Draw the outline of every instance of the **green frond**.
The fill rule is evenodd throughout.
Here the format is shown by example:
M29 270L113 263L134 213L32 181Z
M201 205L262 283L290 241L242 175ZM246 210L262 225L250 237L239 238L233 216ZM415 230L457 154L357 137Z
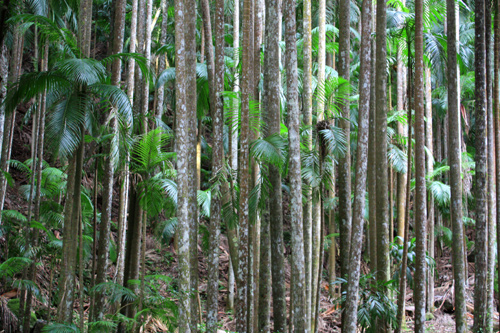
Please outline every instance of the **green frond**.
M88 86L104 81L107 75L106 67L97 60L86 58L81 59L79 58L70 59L61 61L56 64L55 69L70 81L77 85Z
M11 257L1 264L0 265L0 278L3 278L12 277L16 274L19 273L32 262L32 260L28 258L24 257Z
M287 158L287 141L282 138L279 134L275 134L263 139L259 138L252 142L250 148L250 152L251 156L260 161L264 163L269 163L275 166L281 170L286 162Z
M45 326L42 330L42 332L47 333L80 333L80 330L74 324L58 323L52 323L50 324Z
M389 143L388 146L388 159L392 167L395 171L399 173L404 174L407 172L407 154L396 145Z
M446 206L450 203L451 197L451 191L450 186L439 181L431 181L427 183L427 187L430 191L431 192L434 199L434 200L442 206Z

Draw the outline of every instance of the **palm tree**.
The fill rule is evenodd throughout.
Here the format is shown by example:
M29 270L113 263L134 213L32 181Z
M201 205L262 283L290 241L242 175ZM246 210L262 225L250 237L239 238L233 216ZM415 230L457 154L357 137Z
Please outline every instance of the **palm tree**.
M487 167L486 124L486 76L485 57L486 53L485 30L485 0L476 0L475 7L475 87L475 146L476 150L475 161L476 162L475 183L476 215L476 236L475 243L478 244L476 249L475 264L476 271L475 280L474 307L474 329L477 331L482 331L486 332L488 328L487 299L487 255L488 251L487 224Z
M189 230L190 226L189 213L189 157L189 134L189 114L187 101L188 95L187 91L188 87L188 80L186 71L187 63L186 34L185 17L186 7L189 1L179 0L175 0L175 35L177 55L176 60L176 130L177 174L178 198L178 224L179 232L178 241L180 301L179 302L179 329L183 332L191 332L190 324L191 322L191 307L190 296L191 282L190 277L191 273L190 264L190 235Z
M302 216L302 190L301 177L299 124L298 91L297 56L296 41L296 18L295 14L296 0L286 0L284 11L286 26L286 48L287 96L288 127L289 147L289 168L290 186L293 190L291 200L292 250L291 268L292 274L292 289L291 294L292 302L291 307L292 323L294 330L301 332L308 332L305 315L305 291L303 287L305 283L305 269L303 235Z
M215 108L212 113L213 133L214 145L213 143L212 164L213 175L220 174L225 162L224 157L223 132L224 128L223 109L223 101L222 92L224 88L224 51L223 47L224 43L224 1L220 0L216 2L215 33L215 54L215 72L213 84L213 97L215 97ZM221 192L222 184L215 183L212 189L210 221L209 258L209 280L207 288L208 293L207 306L207 332L217 332L219 274L219 254L220 232L222 201ZM211 40L208 40L208 47L212 48Z
M359 88L360 96L358 120L358 136L356 166L355 196L352 229L352 236L350 244L352 250L350 254L349 263L347 295L344 314L343 315L343 331L353 333L357 331L357 312L359 293L359 282L360 266L364 221L364 214L367 172L369 121L371 65L371 47L369 37L371 34L371 5L369 0L364 0L362 8L361 66L360 71Z

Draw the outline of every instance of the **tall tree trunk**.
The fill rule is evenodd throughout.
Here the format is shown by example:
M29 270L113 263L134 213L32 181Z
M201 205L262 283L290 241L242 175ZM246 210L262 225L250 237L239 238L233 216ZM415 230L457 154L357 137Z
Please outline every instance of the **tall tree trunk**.
M320 186L313 189L312 206L312 250L311 254L312 258L311 289L311 318L314 318L317 311L316 306L317 302L316 298L318 294L318 276L320 269L320 249L321 225L321 220L322 212L321 208L322 198L320 191ZM318 21L319 38L318 45L318 64L317 85L320 92L316 102L317 107L316 111L318 123L325 119L325 108L326 96L324 96L325 75L326 61L326 0L319 0ZM313 333L315 331L314 322L310 322ZM316 151L320 148L316 145Z
M306 322L305 317L305 293L304 289L305 281L305 269L303 239L302 212L302 191L301 172L299 120L297 56L296 41L296 0L285 0L285 14L286 47L287 99L289 142L289 170L290 186L293 190L291 196L292 252L291 268L292 276L291 297L293 300L290 307L293 319L291 323L295 332L309 332L309 328L305 326Z
M175 0L175 20L176 62L176 122L177 179L178 193L178 206L177 213L179 234L178 239L179 285L180 294L179 295L179 331L186 332L191 332L190 326L191 320L190 290L191 286L190 275L190 243L189 230L190 226L189 215L189 159L189 149L190 137L187 98L188 79L186 70L188 53L186 28L185 24L188 2L183 0Z
M339 206L340 243L341 277L346 278L349 271L351 231L351 173L350 132L350 106L349 99L345 98L340 106L341 116L339 123L347 141L345 155L340 158L338 172ZM339 1L339 63L338 70L339 76L345 79L348 86L350 83L350 9L351 5L349 1ZM342 292L347 291L347 285L342 284ZM345 319L341 323L345 325ZM367 99L368 104L369 106L369 99Z
M407 82L407 98L408 102L407 115L408 122L407 127L407 158L406 187L405 191L406 195L405 201L405 205L402 212L404 215L403 219L404 225L403 235L402 239L404 243L403 246L403 250L399 284L399 293L397 303L398 307L397 312L397 324L396 333L401 333L406 326L405 319L405 310L406 294L407 278L406 274L408 261L409 237L410 204L411 188L412 138L412 111L413 107L412 100L412 74L411 61L408 61L410 65L408 69ZM407 45L410 45L410 38L407 36Z
M215 72L214 85L215 103L216 107L213 111L212 117L213 121L213 140L212 163L212 171L213 175L217 175L222 169L224 165L224 157L223 134L224 121L223 98L221 94L224 89L224 0L217 0L216 4L215 27L215 50L216 54L215 59ZM221 184L215 184L212 193L210 221L209 252L208 264L207 307L207 332L217 332L218 314L219 262L220 229L221 219L222 199L220 195ZM212 42L210 39L207 44L209 48L212 48Z
M494 101L494 109L495 141L495 161L496 171L495 169L496 180L500 182L500 150L497 148L500 147L500 86L499 82L500 78L500 9L498 0L494 0L494 5L494 48L494 73L493 78L495 83L493 95ZM500 185L498 183L496 189L496 198L497 208L496 212L497 234L497 254L500 249L500 242L498 242L500 238L500 207L497 206L500 202ZM499 283L498 287L500 287L500 279ZM500 269L500 264L497 269Z
M376 159L375 163L376 171L376 213L377 249L376 253L377 259L377 279L379 283L384 283L389 280L389 271L390 267L389 256L388 194L387 189L388 184L387 161L387 141L386 137L387 129L387 83L386 60L387 56L386 43L386 0L377 1L377 6L376 13L377 17L376 42L376 96L376 114L375 118L376 140ZM383 292L387 293L385 287ZM386 325L381 323L381 327Z
M367 162L368 156L369 118L370 108L371 59L371 47L370 43L371 27L371 4L370 0L364 0L362 4L361 39L359 92L360 96L359 105L357 154L356 159L356 173L352 230L351 246L352 250L350 254L348 277L347 295L343 317L343 332L354 333L357 331L357 313L359 294L359 283L361 252L363 239L364 213L366 198Z
M398 241L399 244L403 244L401 239L404 239L406 194L407 172L397 173L397 197L396 201L397 211L397 234L400 238ZM407 69L402 60L402 52L400 48L398 48L397 55L397 111L399 112L405 109L405 100L407 81ZM405 125L398 121L397 124L397 131L400 136L405 137L407 136L408 129L408 125ZM406 148L401 147L404 152ZM408 124L410 121L408 118Z
M305 0L303 4L303 28L304 32L303 61L303 121L304 125L310 128L307 140L307 147L310 152L313 148L312 113L312 35L311 31L312 27L312 12L310 0ZM306 201L303 207L304 243L305 267L305 290L306 296L305 300L306 308L306 323L307 327L311 327L311 312L312 308L311 304L312 300L312 234L312 190L310 184L305 184L305 195Z
M99 238L99 247L98 251L96 284L105 283L108 269L109 245L111 221L111 215L113 199L114 173L114 168L115 162L113 158L113 148L117 143L117 135L118 125L116 117L112 117L110 130L114 137L104 148L106 156L104 163L104 176L105 178L103 192L103 200L100 229ZM126 0L115 0L113 36L112 50L112 54L117 54L122 52L123 48L125 21L125 14ZM93 312L94 316L92 319L95 321L102 320L104 315L104 307L105 297L104 293L97 293L95 296L95 302ZM115 59L112 64L111 84L119 86L121 79L121 59Z
M14 27L13 34L13 42L9 66L10 72L5 78L8 78L8 82L12 83L16 82L21 74L24 48L24 35L21 33L19 24ZM9 172L9 167L8 160L10 160L13 139L13 135L15 126L16 112L14 111L5 115L3 130L2 145L0 160L0 169L6 172ZM2 171L0 174L0 212L4 207L5 199L7 188L7 179ZM0 213L0 226L2 223Z
M68 174L68 187L65 211L63 235L63 249L61 273L59 285L60 294L57 321L61 323L68 323L72 322L73 316L73 308L75 288L75 280L77 257L76 237L78 236L79 220L81 205L81 184L84 153L84 129L81 125L81 130L78 148L73 154L69 163ZM79 28L78 35L78 46L86 57L90 57L90 44L91 38L90 34L92 19L92 0L85 0L80 2L78 24Z
M248 321L248 292L249 288L247 282L248 277L251 270L249 257L250 253L250 244L248 202L250 191L249 164L249 146L250 130L249 126L250 98L253 93L252 85L250 81L254 78L252 70L253 64L252 44L253 38L252 20L253 16L253 0L244 2L243 17L243 40L241 90L241 122L239 162L240 188L239 211L239 243L238 252L239 264L237 272L237 286L238 290L237 295L236 330L240 332L247 332L249 324Z
M286 332L287 307L286 302L285 267L283 229L282 183L280 170L272 164L269 169L269 175L271 186L269 202L270 215L271 255L272 297L274 324L274 331ZM265 93L267 112L269 119L269 135L280 133L280 128L281 124L280 117L280 50L279 46L280 38L280 34L281 0L266 0L266 18L265 33L266 37L265 58L266 64L264 68L264 81L266 85Z
M415 5L415 100L414 104L415 114L415 164L416 194L414 206L415 207L416 249L416 264L414 288L415 312L415 332L422 333L425 331L425 308L426 266L427 217L426 196L425 163L425 126L424 119L425 115L424 104L424 84L423 43L423 0L416 0Z
M492 18L492 0L487 0L485 11L485 25L486 29L485 33L486 49L486 84L487 106L487 158L488 178L487 182L488 200L488 224L487 228L488 238L488 271L487 275L488 287L487 293L488 297L488 307L487 312L489 317L488 319L489 331L492 331L494 298L495 260L495 240L496 213L495 190L496 183L495 170L495 152L494 129L493 106L493 74L492 70L493 52L493 45L491 36Z
M196 4L196 0L188 0L185 4L186 17L185 26L186 60L186 70L187 89L186 93L187 98L188 136L189 140L188 147L188 181L189 191L188 198L189 204L188 217L189 221L190 253L190 278L191 292L194 293L191 302L191 330L196 332L200 316L199 300L198 283L199 276L198 267L198 216L197 193L198 189L197 148L197 130L197 89L196 64L197 60L196 51L196 23L197 17Z
M427 148L429 155L426 156L426 173L428 174L433 172L434 157L433 150L433 138L432 97L431 74L430 67L424 65L425 75L425 115L426 119L425 124L425 145ZM427 198L428 198L427 205L427 214L428 246L427 250L428 254L431 258L435 258L435 237L434 232L435 228L434 223L434 208L435 206L433 197L431 192L429 192ZM427 300L426 307L428 312L432 312L434 305L434 270L431 265L428 267L427 286Z
M474 304L474 331L487 332L488 327L487 300L487 270L488 236L487 231L488 227L487 214L487 179L486 114L486 83L485 60L486 49L485 48L485 0L475 0L475 109L476 113L475 132L475 144L476 152L475 159L476 167L475 180L476 218L476 230L475 281Z
M448 157L450 166L450 176L451 198L450 204L451 220L453 234L452 253L454 281L455 307L456 332L467 332L466 305L465 295L466 273L465 267L464 234L462 208L462 183L461 174L462 170L461 161L461 154L460 97L459 92L456 88L459 84L459 75L457 63L458 39L458 5L452 0L447 0L448 60L448 131L450 135L448 142L449 146L448 155L444 155L443 158Z
M374 275L377 270L377 205L376 198L377 198L376 187L377 176L376 159L377 154L376 149L377 145L376 140L377 136L376 129L376 78L376 42L375 38L372 38L371 45L371 85L370 108L369 135L369 145L370 147L368 155L368 181L369 203L369 217L370 269ZM376 4L374 2L372 6L373 11L372 20L372 31L376 31Z

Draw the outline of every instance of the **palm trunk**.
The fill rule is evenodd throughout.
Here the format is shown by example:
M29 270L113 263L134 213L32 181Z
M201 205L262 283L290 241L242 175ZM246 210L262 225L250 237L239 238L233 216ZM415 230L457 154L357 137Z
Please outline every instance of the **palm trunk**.
M290 307L293 318L291 323L295 332L309 332L309 328L305 326L306 322L305 317L305 293L304 289L305 281L305 271L302 216L302 189L301 174L299 121L298 94L297 52L296 45L296 0L286 0L285 4L286 40L286 49L287 93L288 126L289 134L289 170L290 186L293 190L291 196L292 252L291 269L293 282L291 296L293 300Z
M405 201L406 203L401 213L404 214L402 219L404 224L403 229L403 235L402 239L403 243L403 251L400 274L399 287L399 293L397 303L398 307L397 318L397 326L396 333L401 333L406 326L405 317L406 285L407 285L407 266L409 242L410 241L409 236L410 203L411 191L411 180L412 144L412 70L410 64L408 75L407 74L408 82L407 88L408 104L407 117L408 121L407 130L408 128L407 143L407 158L406 187L405 191L406 195ZM409 38L407 44L410 45Z
M239 164L238 168L240 173L239 225L239 239L238 254L239 262L236 277L238 290L237 294L236 331L247 332L249 325L248 319L250 302L248 295L249 288L247 280L251 271L251 263L249 259L251 251L251 241L248 208L248 202L250 191L249 162L249 148L250 130L249 126L250 98L253 93L253 87L251 83L253 76L252 68L253 64L252 42L253 38L253 0L244 2L243 17L243 37L241 101L241 126L240 141Z
M487 212L487 162L486 127L487 123L486 118L486 83L485 60L486 49L485 46L485 0L476 0L475 5L475 85L475 95L476 99L475 106L476 113L475 134L475 143L476 153L475 157L476 169L475 177L476 221L476 237L475 242L476 246L475 265L474 320L474 330L477 331L487 332L488 327L487 300L487 270L488 236L487 231L488 227Z
M493 320L494 292L495 266L496 262L495 253L495 237L496 215L495 188L496 184L495 165L495 151L493 109L493 79L492 74L493 44L491 41L491 31L492 21L491 23L492 0L486 1L485 20L485 27L487 27L485 32L486 50L486 85L487 107L487 158L488 178L487 182L488 220L487 232L488 236L488 271L487 275L488 287L487 293L488 297L487 306L488 320L489 330L492 331Z
M320 269L320 251L321 213L321 203L322 199L319 187L313 189L312 198L312 246L311 259L312 263L311 282L311 318L315 318L317 301L316 299L318 294L317 290L319 287L317 283ZM326 55L326 0L319 0L318 23L319 32L318 51L318 65L317 84L320 88L319 91L324 91L325 79ZM317 99L317 107L316 111L318 123L325 119L325 98L327 97L320 94ZM312 320L311 325L312 332L315 332L314 322Z
M105 178L103 192L103 201L99 239L99 247L98 249L99 257L97 261L97 269L96 284L98 284L106 282L108 267L111 219L111 214L113 199L114 173L113 146L117 143L113 140L105 146L105 153L107 156L105 160L104 173ZM126 4L125 0L116 0L114 12L115 14L114 20L112 54L122 53L123 45L125 22L125 10ZM94 315L93 320L102 320L104 315L104 307L105 297L104 293L97 293L95 296ZM115 59L112 64L112 71L111 84L119 86L121 79L121 63L120 59ZM113 117L110 128L111 134L117 135L118 125L116 117Z
M279 169L272 165L269 167L269 176L271 184L271 189L269 201L270 217L271 253L272 297L274 324L274 331L286 332L287 307L286 302L285 269L283 226L282 185L281 173ZM280 61L280 51L279 47L280 35L281 0L266 0L266 24L265 29L266 39L264 76L267 113L269 117L269 135L280 133L280 71L279 67Z
M362 13L361 50L360 59L361 63L359 89L360 96L359 107L360 112L358 116L358 135L356 165L356 177L354 199L354 204L351 246L352 250L350 254L349 262L347 295L343 319L343 332L354 333L357 331L357 313L359 293L359 285L360 265L363 236L365 200L368 160L369 113L370 109L371 53L370 41L371 29L371 4L369 0L364 0L362 6Z
M215 27L215 33L216 37L215 42L216 47L214 84L213 93L216 97L215 103L215 108L212 115L213 123L213 137L212 170L214 176L222 170L224 163L223 130L224 125L223 104L223 97L220 95L224 88L224 55L223 50L224 40L224 0L218 0L216 4ZM209 247L208 269L207 302L207 332L216 332L218 320L218 298L219 276L219 255L220 233L222 198L218 193L222 187L222 184L216 184L213 193L211 204ZM207 44L209 48L212 48L212 43L210 39Z
M340 260L341 277L346 278L349 273L351 246L350 247L351 237L351 164L350 141L350 105L349 100L347 95L340 106L341 116L339 123L346 138L346 148L345 155L340 158L338 170L339 208ZM350 80L350 9L351 5L349 1L339 1L339 64L338 68L339 76L345 79L348 85ZM342 292L347 292L347 284L342 284ZM345 319L343 319L341 324L345 325ZM369 99L365 101L369 103Z
M386 65L387 52L386 47L386 1L379 1L377 4L376 16L377 14L376 63L376 109L375 113L376 143L376 158L375 162L376 172L376 216L377 224L376 228L377 238L377 282L384 283L389 280L389 271L390 267L389 254L389 237L388 214L388 197L387 186L388 182L387 165L387 142L386 138L387 128L387 95L386 84L387 80ZM383 292L387 294L387 289L384 288ZM385 323L380 325L385 328Z
M304 6L303 21L304 36L303 57L303 71L304 75L303 80L303 121L305 126L312 127L312 40L311 29L312 25L311 0L305 0L303 6ZM312 308L311 304L312 300L312 244L311 240L312 236L312 191L309 184L306 184L306 202L304 205L303 217L304 231L304 238L305 272L306 312L307 327L311 326L310 321ZM313 147L312 140L313 131L311 129L307 141L307 148L311 151Z
M376 67L376 43L374 39L372 39L371 48L371 81L370 110L369 133L369 145L370 147L368 157L368 180L369 202L369 217L370 259L370 269L373 274L377 271L377 222L376 183L377 179L376 174L376 139L377 135L376 130ZM375 4L373 4L372 27L373 32L376 28L376 17Z
M425 102L426 100L425 109L425 115L426 119L425 126L425 145L430 153L426 160L426 170L427 174L433 172L434 155L433 152L433 144L432 140L433 136L432 99L431 72L429 67L425 65ZM432 193L428 192L427 211L428 245L427 251L430 258L435 258L434 214L435 214L434 208L435 206ZM428 311L431 312L434 307L434 273L433 267L429 265L427 281L427 301L426 306Z
M189 124L187 105L188 89L188 81L186 69L187 65L187 50L185 45L187 37L185 23L187 1L179 0L175 0L175 16L176 64L176 129L177 173L178 199L178 209L177 213L178 221L178 252L179 288L180 292L179 307L179 331L190 333L191 314L190 295L191 282L190 277L191 273L190 266L190 243L189 230L190 226L189 215L189 181L188 177L189 173L189 132L188 128Z

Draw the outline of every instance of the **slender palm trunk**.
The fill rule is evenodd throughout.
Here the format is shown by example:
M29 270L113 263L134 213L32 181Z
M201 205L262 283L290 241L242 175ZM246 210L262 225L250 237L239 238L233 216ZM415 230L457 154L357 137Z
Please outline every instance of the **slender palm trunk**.
M500 150L497 148L500 147L500 86L499 82L500 78L500 9L498 0L494 0L494 5L494 48L494 73L493 77L495 81L493 96L494 100L494 118L493 120L495 128L495 137L494 135L496 151L495 152L495 161L496 171L495 169L496 180L500 181ZM498 242L500 238L500 209L497 205L496 215L497 239L497 253L500 248L500 242ZM500 203L500 185L497 184L496 189L496 204ZM500 265L496 268L500 270ZM500 281L499 286L500 288Z
M358 116L358 134L356 168L356 175L354 199L354 204L351 245L352 250L350 254L348 276L347 296L343 318L343 332L354 333L357 331L357 313L359 294L359 280L361 253L363 237L365 200L367 172L370 100L371 66L371 47L370 43L371 27L371 4L369 0L364 0L362 6L362 11L361 52L360 57L361 63L359 89L360 96L359 107L360 112Z
M474 321L474 331L487 332L488 327L487 302L487 259L488 247L487 194L487 160L486 129L487 123L486 114L486 82L485 59L486 52L485 43L485 0L476 0L475 5L475 85L475 108L476 112L475 139L475 146L476 150L475 161L476 165L475 182L476 216L476 237L475 242L476 246L475 265Z
M408 128L407 143L407 168L406 187L405 191L406 195L405 201L406 203L401 213L404 214L403 219L404 224L403 229L403 235L402 240L404 242L399 284L399 293L397 303L398 307L397 314L397 324L396 333L401 333L406 326L405 319L405 309L406 295L407 277L406 270L407 272L409 240L410 199L411 195L412 146L412 92L412 70L410 65L407 78L408 82L407 88L408 104L407 117L408 121L407 130ZM410 44L409 39L407 43L408 46Z
M97 260L97 269L96 284L98 284L106 282L108 267L110 229L111 225L111 214L113 199L114 173L113 145L117 144L116 139L108 143L105 148L106 154L104 169L104 176L105 178L103 192L103 202L99 238L99 250L98 248L99 257ZM112 53L117 54L122 52L123 48L125 21L125 10L126 4L125 0L119 0L115 1L114 18ZM102 320L104 313L105 296L104 293L97 293L94 308L94 316L93 320ZM115 59L112 64L112 71L111 84L119 86L121 79L121 59ZM110 128L111 134L117 135L117 122L116 117L113 117Z
M188 82L186 69L187 63L186 27L185 26L187 1L181 0L175 0L175 10L176 60L176 128L177 174L178 198L178 211L177 213L179 230L178 243L179 281L180 298L179 303L179 330L183 332L191 332L190 326L191 320L190 289L191 285L190 278L190 244L189 229L190 225L189 216L189 186L188 182L189 166L189 123L187 105L187 95Z
M293 319L291 323L295 332L310 332L309 328L305 326L306 322L305 317L305 292L304 288L305 280L305 271L302 217L302 194L301 173L299 119L298 96L298 83L297 60L296 37L296 0L286 0L285 5L286 52L287 90L287 100L290 162L289 166L290 188L292 188L291 203L292 247L292 258L291 262L292 280L292 287L291 297L293 300L290 307Z
M248 294L249 287L247 281L251 270L249 256L251 252L248 208L250 189L249 166L249 145L250 131L249 124L250 98L253 92L251 81L253 78L252 68L253 64L253 53L251 53L253 38L252 20L253 16L253 0L244 2L243 17L243 49L242 56L241 117L240 148L239 157L240 187L239 212L239 239L238 254L239 262L236 277L238 290L237 295L236 330L240 332L247 332L249 324L248 321L248 309L249 305Z
M316 306L317 302L316 298L318 294L317 291L319 287L317 283L320 269L320 259L321 215L322 217L321 203L322 199L319 186L313 189L312 208L312 237L311 241L312 245L311 259L312 263L311 282L311 318L314 318L317 311ZM318 70L317 79L320 92L324 92L325 78L326 56L326 0L320 0L318 3L319 7L318 12L318 28L319 32L318 51ZM325 97L320 93L318 97L316 106L317 122L319 123L325 119ZM315 331L314 322L311 322L312 331ZM317 151L320 148L316 146Z
M425 331L425 300L426 272L426 256L427 224L425 169L425 126L424 119L425 113L424 106L423 39L423 0L416 0L415 5L415 98L414 106L415 110L415 172L416 186L415 213L416 239L416 262L414 295L415 303L415 332L422 333Z
M270 212L271 256L272 293L272 297L274 324L274 331L286 332L287 309L286 302L285 267L283 231L282 182L280 170L272 164L269 169L269 176L271 184L271 189L269 206ZM280 67L280 51L279 47L280 35L281 0L266 0L265 51L264 81L266 85L265 93L267 112L269 119L269 135L280 133Z
M425 145L429 154L426 157L426 174L433 172L433 167L434 159L432 139L433 138L432 97L431 74L430 67L426 66L424 67L425 74L425 115L426 119L425 126ZM435 228L434 223L435 206L432 194L430 191L427 197L427 215L428 245L427 250L428 254L431 258L435 258L435 239L434 232ZM434 307L434 269L429 265L427 280L427 287L426 308L430 313Z
M305 0L303 5L304 9L303 18L304 41L303 52L303 71L304 75L303 80L303 121L305 126L312 127L312 38L311 31L312 23L311 0ZM310 327L311 310L312 310L311 304L312 300L311 294L312 290L312 271L312 244L311 240L312 234L312 191L309 184L305 184L306 195L306 201L304 205L303 217L304 231L304 246L306 283L305 287L306 297L306 318L308 327ZM313 132L311 129L307 141L307 147L310 151L313 148L312 141Z
M212 164L212 171L214 175L221 171L224 165L223 126L224 126L223 107L223 98L221 94L224 88L224 0L218 0L216 3L215 28L215 33L216 37L215 42L216 47L214 89L214 94L216 98L212 117L213 121L213 141ZM216 332L218 320L218 298L219 276L219 254L220 232L222 202L222 198L219 193L223 184L216 184L212 192L211 206L210 225L208 269L208 283L207 290L208 294L207 303L207 332ZM211 39L208 43L208 47L212 47Z
M376 143L376 158L375 162L376 174L376 217L377 249L376 253L377 259L377 279L379 283L384 283L389 280L389 271L390 267L389 256L388 194L387 189L388 180L387 165L387 142L386 138L387 128L387 91L386 83L387 79L386 66L387 51L386 46L386 1L377 1L377 6L376 13L377 17L376 58L376 108L375 115ZM381 324L381 328L386 324Z
M491 36L492 0L487 0L485 11L485 26L486 56L485 60L486 64L486 86L487 108L487 167L488 181L487 179L488 223L487 229L488 237L488 271L487 275L488 287L487 295L488 295L487 309L489 330L491 331L493 322L494 290L495 268L495 240L496 213L495 190L496 185L495 164L495 152L494 129L493 106L493 73L492 69L493 53L493 45Z
M376 42L374 38L372 38L371 47L371 85L370 108L369 135L369 145L370 147L368 157L368 180L369 202L369 217L370 269L373 274L377 271L377 220L376 183L377 179L376 174L376 139L377 135L376 130L376 66ZM376 28L376 15L375 4L373 4L372 27L373 32Z
M346 278L349 272L351 249L350 245L351 239L351 164L350 141L350 106L349 99L345 98L340 106L341 114L342 119L338 120L346 139L346 148L345 155L339 159L338 176L339 202L338 208L339 210L340 258L341 278ZM350 9L351 5L349 1L339 1L339 64L338 68L339 76L345 79L348 85L350 80ZM342 284L342 292L347 291L347 284ZM369 99L367 99L368 104L369 106ZM344 325L345 319L342 320Z

